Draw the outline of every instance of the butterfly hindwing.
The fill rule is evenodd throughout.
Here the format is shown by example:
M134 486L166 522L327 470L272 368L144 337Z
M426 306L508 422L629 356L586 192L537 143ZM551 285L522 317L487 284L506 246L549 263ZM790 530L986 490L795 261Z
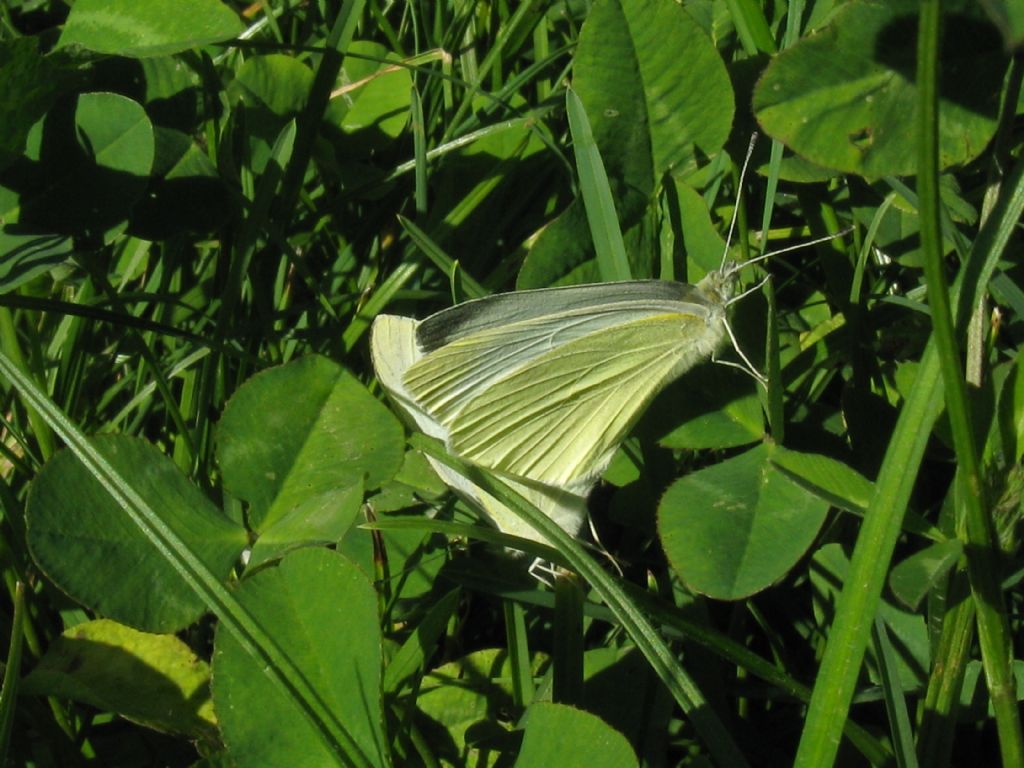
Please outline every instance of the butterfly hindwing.
M371 354L378 379L405 415L424 433L442 439L447 438L447 430L410 395L402 380L406 371L419 359L421 354L416 345L415 334L418 322L410 318L391 315L379 315L373 323L370 339ZM586 501L585 494L522 479L505 478L516 490L572 535L577 534L585 518ZM430 464L446 484L477 507L501 530L511 534L535 538L533 530L510 510L470 481L440 462L428 457Z

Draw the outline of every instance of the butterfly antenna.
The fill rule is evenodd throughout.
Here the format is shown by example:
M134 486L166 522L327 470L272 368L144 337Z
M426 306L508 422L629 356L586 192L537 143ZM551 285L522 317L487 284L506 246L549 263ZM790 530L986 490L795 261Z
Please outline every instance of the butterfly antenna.
M744 266L750 264L789 252L812 246L843 237L853 231L854 227L850 226L836 233L811 240L799 243L766 253L760 256L745 262L739 266Z
M725 276L730 276L736 274L742 269L746 267L766 260L770 257L792 249L784 249L782 250L765 254L735 264L725 271ZM802 244L796 247L802 247Z
M728 276L735 274L746 267L789 252L809 247L843 237L853 231L853 226L844 229L837 233L810 240L765 253L761 255L743 262L735 264L724 273ZM752 293L754 289L750 289L734 299L735 300ZM763 287L765 281L761 281L755 288Z
M725 251L723 254L720 270L724 268L727 262L728 254L738 217L740 206L740 200L747 171L758 136L755 131L751 137L741 171L735 205L728 232Z

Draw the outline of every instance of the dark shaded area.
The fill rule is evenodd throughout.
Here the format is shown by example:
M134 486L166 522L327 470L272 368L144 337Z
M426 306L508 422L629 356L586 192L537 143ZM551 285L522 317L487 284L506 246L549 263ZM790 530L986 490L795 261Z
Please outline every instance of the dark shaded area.
M0 184L18 195L20 206L20 220L15 231L19 233L91 234L97 236L123 219L128 213L131 203L141 195L147 183L147 179L107 168L98 164L86 137L80 133L75 119L77 96L61 100L44 118L38 159L19 158L0 174Z
M974 112L994 118L998 107L998 89L993 92L993 86L1001 83L1007 60L998 30L980 13L948 11L944 14L940 45L939 93L941 99L950 101ZM900 14L880 31L875 41L874 57L877 61L899 73L909 82L916 82L916 59L918 20L916 13Z

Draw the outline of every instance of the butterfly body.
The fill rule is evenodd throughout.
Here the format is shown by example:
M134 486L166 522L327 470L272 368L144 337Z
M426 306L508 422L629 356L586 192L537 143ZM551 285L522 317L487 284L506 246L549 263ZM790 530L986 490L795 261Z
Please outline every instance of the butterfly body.
M735 270L728 264L694 285L668 281L646 280L551 288L497 295L466 302L421 320L385 315L376 318L371 335L373 362L382 385L422 431L444 440L449 452L496 473L514 486L574 536L585 518L585 496L609 463L615 451L653 397L677 376L713 356L727 337L727 307L735 286ZM535 539L537 535L508 510L467 481L434 464L446 482L479 505L502 530Z

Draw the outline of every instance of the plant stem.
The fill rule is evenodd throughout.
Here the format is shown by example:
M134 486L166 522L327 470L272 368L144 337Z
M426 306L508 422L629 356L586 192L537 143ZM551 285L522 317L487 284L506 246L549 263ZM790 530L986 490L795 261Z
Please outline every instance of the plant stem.
M978 631L985 674L996 719L1003 765L1024 765L1024 737L1017 708L1015 679L1011 668L1012 646L997 568L1001 559L990 518L968 403L962 358L956 341L948 287L944 272L938 184L938 58L941 11L939 0L923 0L920 6L917 83L919 88L918 131L919 146L918 187L921 241L934 334L945 391L946 407L958 462L962 494L968 574L977 614Z

